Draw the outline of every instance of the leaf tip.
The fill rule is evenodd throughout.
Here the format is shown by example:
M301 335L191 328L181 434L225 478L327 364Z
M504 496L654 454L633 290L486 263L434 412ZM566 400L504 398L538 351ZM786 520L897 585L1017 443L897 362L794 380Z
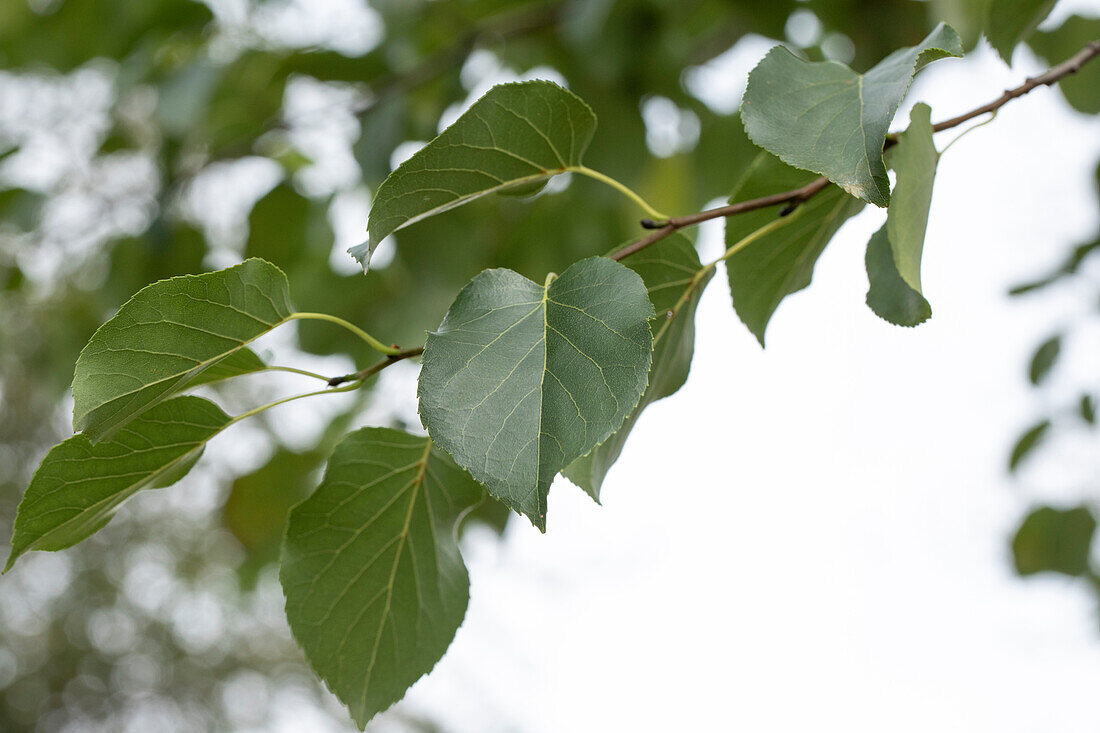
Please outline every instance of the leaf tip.
M347 251L362 267L365 275L369 270L369 262L372 248L370 238L368 240L348 248Z

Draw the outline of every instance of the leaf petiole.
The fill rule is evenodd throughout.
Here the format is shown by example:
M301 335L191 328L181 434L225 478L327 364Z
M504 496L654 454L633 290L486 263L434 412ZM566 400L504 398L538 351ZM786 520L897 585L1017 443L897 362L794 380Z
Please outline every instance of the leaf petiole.
M267 366L261 371L276 371L300 375L310 377L321 381L328 382L330 378L320 374L305 370L287 366Z
M392 346L388 346L355 325L338 317L323 313L295 312L288 316L285 320L300 319L327 321L341 326L353 333L375 350L388 356L400 354L402 349Z
M356 381L337 387L332 387L283 398L251 409L232 418L222 429L223 430L231 425L275 407L300 399L327 394L352 391L362 386L363 381Z
M655 220L653 223L655 227L671 218L654 208L638 194L624 184L600 172L581 165L565 167L565 171L581 174L604 183L624 194L642 208L648 216Z

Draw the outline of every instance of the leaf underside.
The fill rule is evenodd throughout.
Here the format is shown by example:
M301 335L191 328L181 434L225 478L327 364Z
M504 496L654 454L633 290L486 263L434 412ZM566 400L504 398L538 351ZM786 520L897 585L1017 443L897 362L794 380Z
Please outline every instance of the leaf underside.
M921 285L921 261L939 154L934 146L930 107L924 104L918 104L912 109L910 127L898 136L898 143L891 152L891 162L896 172L897 181L886 223L869 240L865 261L869 280L869 290L865 301L875 314L896 325L910 327L918 325L931 317L931 307L923 295Z
M500 269L483 271L460 292L438 330L427 337L418 391L421 419L434 441L499 499L545 530L546 494L555 475L618 430L645 390L651 359L652 340L648 320L654 314L643 281L635 272L609 259L596 257L578 261L547 286L540 286L514 272Z
M888 129L915 73L928 63L940 58L963 55L961 41L953 29L941 23L919 45L895 51L863 75L838 62L807 62L780 46L773 48L750 74L742 105L742 118L752 141L794 167L822 174L855 197L883 208L890 202L889 183L882 153Z
M318 675L348 708L361 729L376 714L394 704L417 679L431 670L446 650L463 619L469 599L469 579L455 538L456 521L484 495L480 486L426 438L384 428L365 428L348 435L335 449L317 491L290 512L279 577L286 595L286 616L295 637Z
M552 82L539 80L495 86L469 108L462 116L390 174L379 187L369 215L368 242L348 250L366 269L372 252L385 236L417 221L494 192L525 195L535 192L551 177L579 164L595 130L596 118L590 107L574 94Z
M217 364L222 374L256 366L249 356L237 355L247 344L283 322L292 313L286 277L279 269L264 260L250 259L239 265L215 272L170 278L145 287L120 308L117 314L96 331L78 358L72 388L74 400L74 428L94 442L106 438L144 411L192 384L205 382L201 373Z

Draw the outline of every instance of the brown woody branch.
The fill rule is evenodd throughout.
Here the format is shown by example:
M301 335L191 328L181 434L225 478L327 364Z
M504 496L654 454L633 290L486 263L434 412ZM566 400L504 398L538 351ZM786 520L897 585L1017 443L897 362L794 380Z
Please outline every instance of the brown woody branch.
M409 358L421 355L424 350L423 346L401 351L396 354L388 356L371 366L356 372L332 378L328 382L328 387L335 387L347 382L358 381L362 382L393 364Z
M673 217L664 222L642 221L642 227L655 230L645 237L613 253L610 259L621 260L646 248L683 228L713 219L728 217L782 204L787 204L779 216L787 215L796 207L830 185L827 177L821 177L804 186L791 190L724 206L681 217ZM1020 86L1007 90L996 100L953 118L935 124L932 129L937 132L950 129L981 115L996 111L1010 101L1026 94L1039 86L1048 86L1076 72L1090 61L1100 55L1100 39L1089 43L1078 53L1066 61L1053 67L1043 74L1027 80ZM889 136L883 150L892 146L896 141L896 136Z

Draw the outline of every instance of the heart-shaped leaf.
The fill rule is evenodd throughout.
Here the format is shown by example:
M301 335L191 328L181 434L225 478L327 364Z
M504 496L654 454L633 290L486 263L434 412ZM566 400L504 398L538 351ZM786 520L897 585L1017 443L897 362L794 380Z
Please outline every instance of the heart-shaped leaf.
M313 494L290 512L279 577L285 591L287 620L312 667L350 711L361 729L372 717L401 698L409 686L432 669L445 652L464 617L469 597L469 579L456 542L456 521L485 495L481 488L447 456L432 446L431 440L384 428L366 428L348 435L334 450L322 482Z
M579 97L552 82L539 80L495 86L469 108L462 116L390 174L379 187L369 215L368 242L348 250L366 269L371 254L383 237L413 223L491 193L533 193L551 177L579 166L596 127L596 115Z
M182 396L160 403L117 432L114 437L93 445L85 435L75 435L51 449L35 473L18 507L11 550L5 571L24 553L33 550L60 550L78 543L106 525L120 504L141 489L166 487L180 478L194 465L208 441L230 423L230 418L211 401L192 396Z
M618 430L645 390L651 359L652 340L648 320L654 314L642 279L632 270L608 258L582 259L542 287L512 271L500 269L483 271L461 290L438 330L427 337L419 386L420 416L432 439L494 495L544 530L547 491L555 475Z
M176 277L151 284L137 293L94 333L77 360L72 388L74 400L74 428L94 442L111 435L128 421L188 386L209 380L200 378L204 371L217 365L217 374L236 373L256 365L248 356L238 354L247 344L282 323L292 314L286 277L277 267L259 259L250 259L239 265L215 272Z
M917 46L895 51L863 75L838 62L807 62L780 45L772 49L750 74L742 106L742 116L750 139L794 167L823 174L851 194L876 206L886 207L890 199L889 184L882 154L888 128L914 74L930 61L963 54L961 42L954 29L942 23Z

